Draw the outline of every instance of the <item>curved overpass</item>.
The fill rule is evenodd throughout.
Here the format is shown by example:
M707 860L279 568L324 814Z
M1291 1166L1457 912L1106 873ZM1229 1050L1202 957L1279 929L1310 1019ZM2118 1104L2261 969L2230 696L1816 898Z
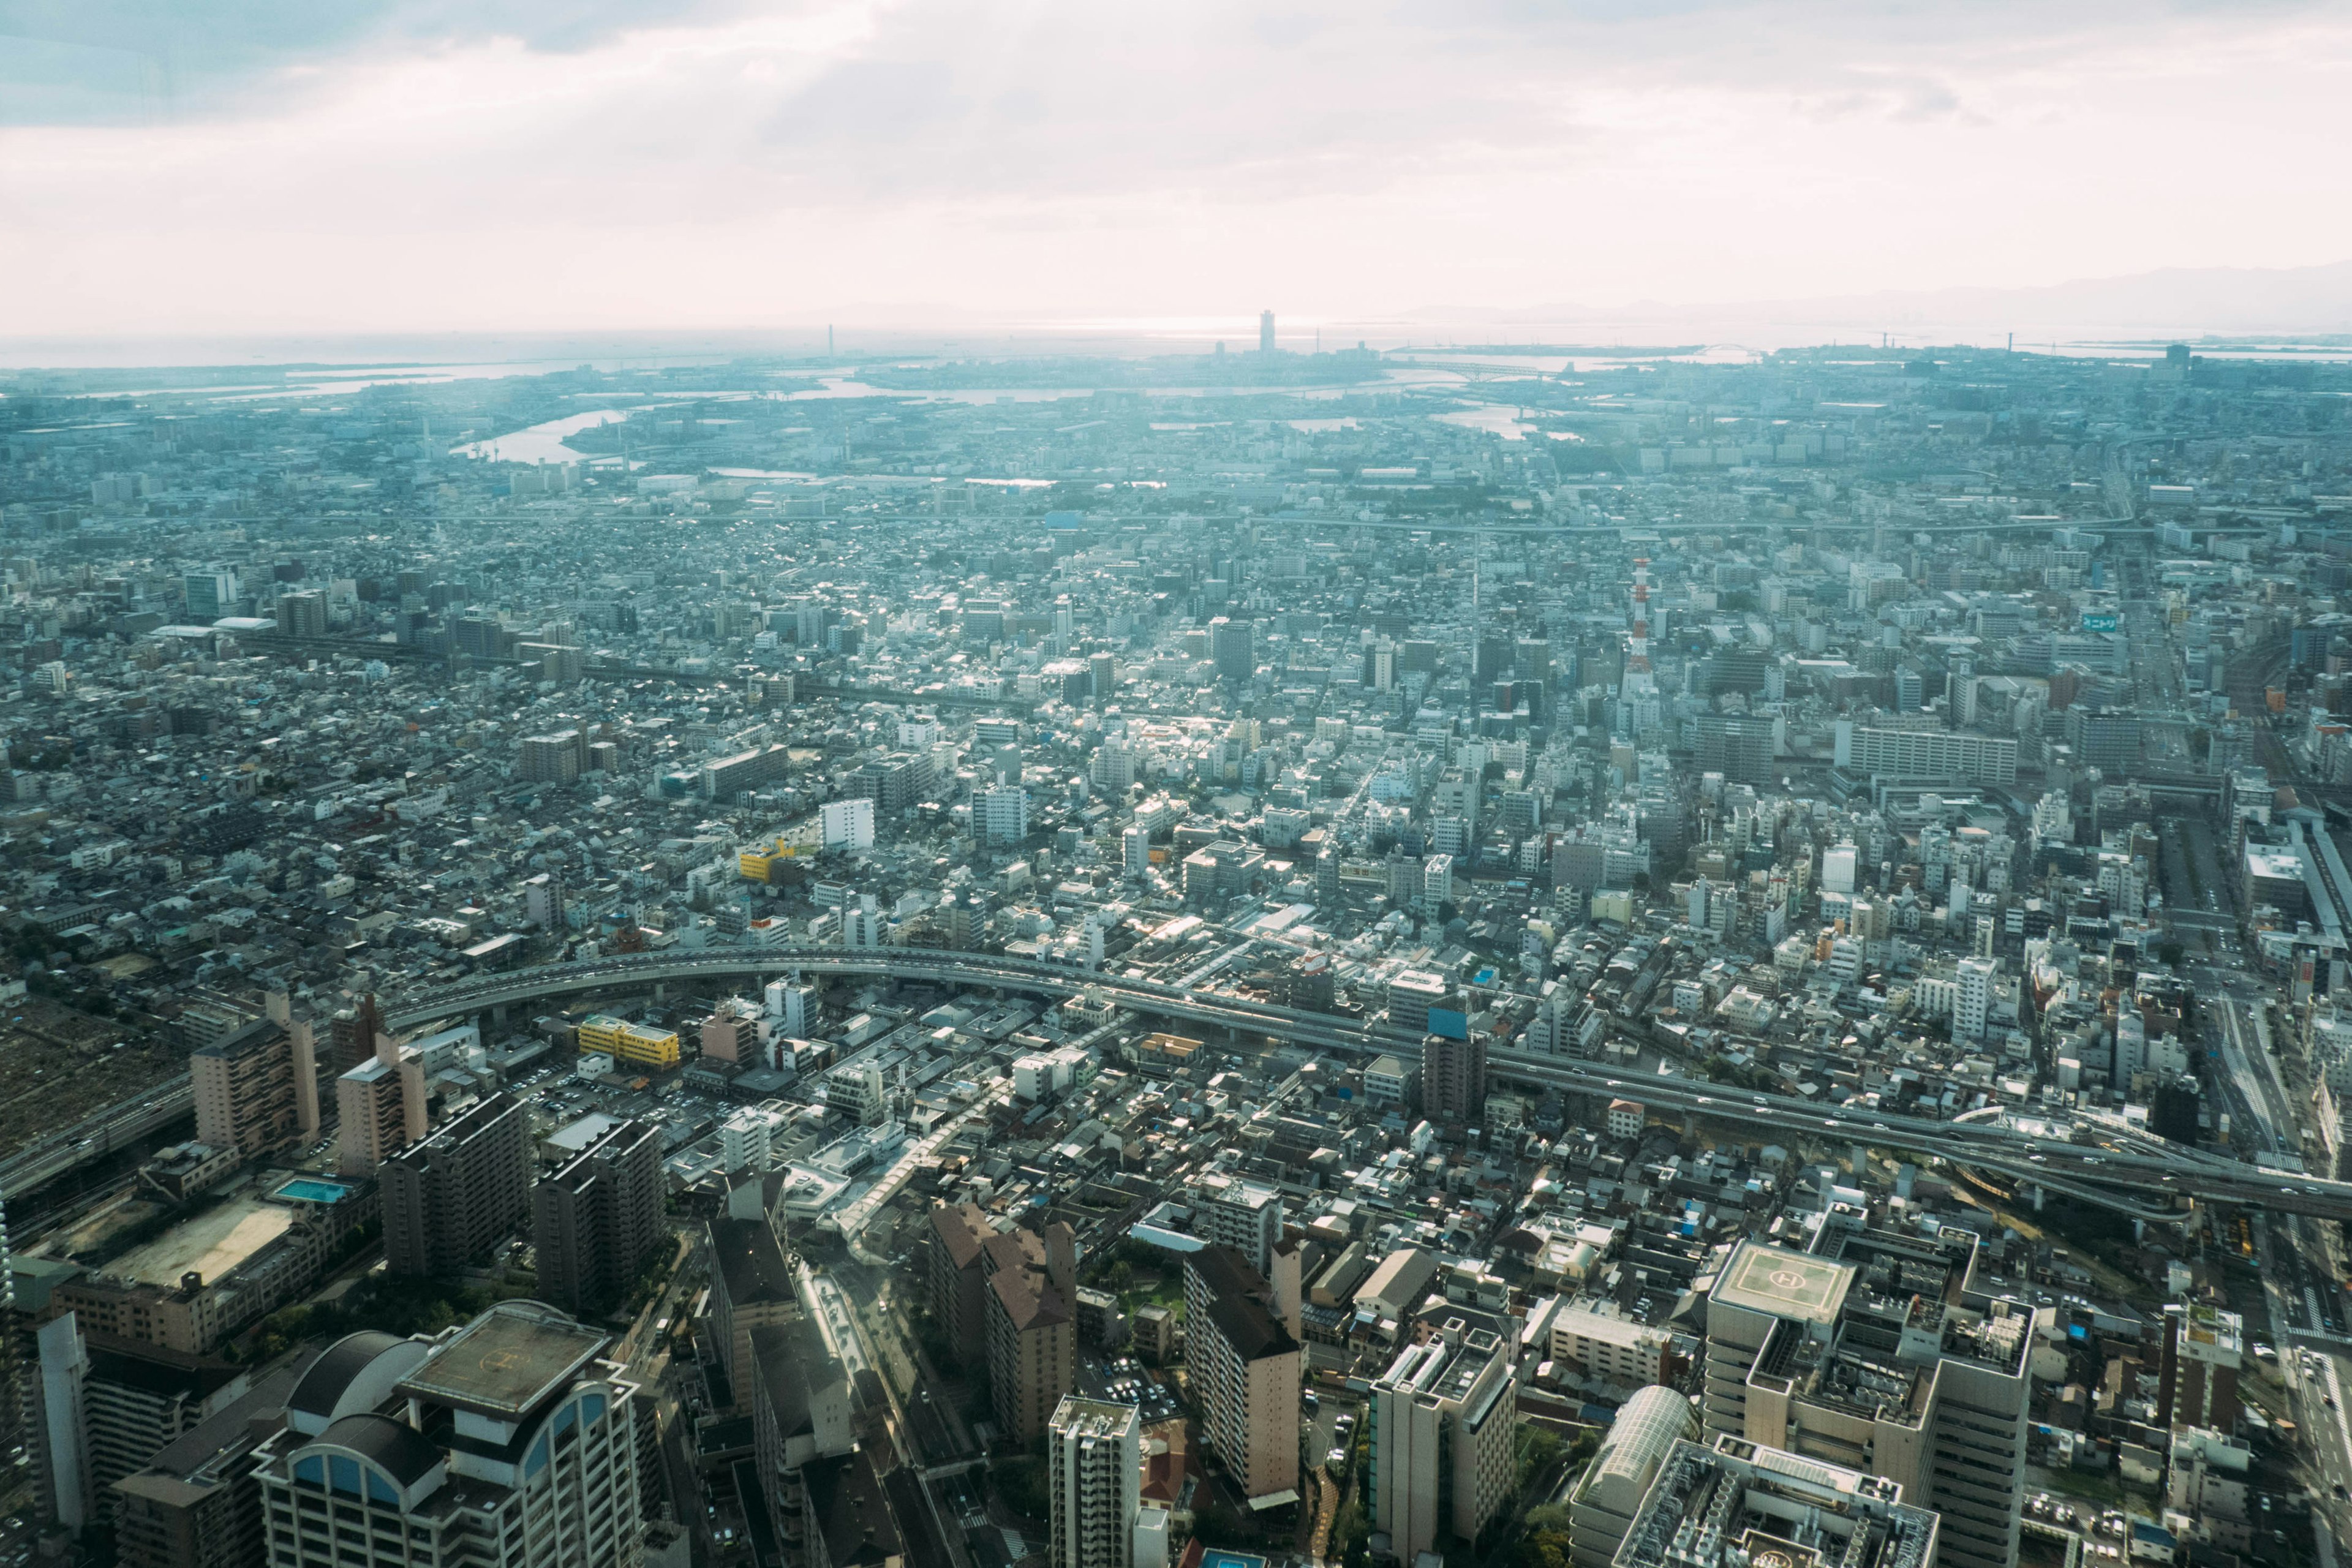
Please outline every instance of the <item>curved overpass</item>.
M2174 1219L2179 1201L2194 1197L2352 1221L2352 1184L2269 1172L2200 1151L2087 1144L2010 1126L1999 1119L1940 1121L1857 1106L1828 1105L1670 1076L1629 1074L1585 1060L1499 1050L1489 1053L1489 1069L1496 1078L1578 1094L1632 1097L1648 1107L1828 1142L1840 1140L1919 1153L1991 1170L2020 1182L2145 1219ZM1373 1025L1159 980L1131 978L1006 954L904 948L866 949L795 946L662 952L607 956L419 987L384 998L385 1019L399 1028L510 1005L604 991L713 981L761 981L795 972L907 980L1065 997L1097 990L1114 1005L1156 1017L1271 1036L1320 1051L1363 1056L1418 1048L1418 1039ZM14 1192L47 1180L95 1152L60 1138L26 1151L0 1168L0 1187ZM190 1093L183 1079L92 1120L185 1113Z

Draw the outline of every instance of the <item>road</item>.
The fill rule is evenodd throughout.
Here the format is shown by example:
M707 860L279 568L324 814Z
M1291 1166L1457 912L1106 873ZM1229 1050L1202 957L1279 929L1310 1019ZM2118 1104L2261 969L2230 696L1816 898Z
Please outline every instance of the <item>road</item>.
M2270 1331L2318 1483L2312 1489L2315 1507L2339 1539L2352 1516L2352 1428L2346 1411L2344 1354L2352 1345L2341 1334L2342 1297L2325 1226L2305 1215L2271 1215L2257 1209L2248 1215L2257 1250ZM2252 1012L2260 1004L2261 989L2242 973L2202 964L2203 984L2210 988L2231 1099L2247 1119L2247 1132L2260 1154L2300 1159L2300 1122L2273 1053L2264 1047L2265 1028Z
M2054 1116L2032 1130L1994 1122L1968 1125L1853 1105L1819 1104L1791 1097L1757 1095L1675 1078L1643 1077L1628 1085L1621 1070L1574 1058L1496 1051L1489 1064L1497 1076L1591 1096L1635 1093L1647 1104L1781 1132L1912 1152L1990 1170L2043 1190L2139 1218L2173 1219L2175 1201L2188 1197L2251 1205L2336 1219L2352 1219L2352 1184L2305 1173L2288 1181L2232 1160L2149 1140L2134 1140L2116 1124L2085 1124L2086 1142ZM1312 1049L1360 1057L1414 1048L1418 1042L1379 1024L1284 1006L1203 988L1002 954L917 949L827 947L701 949L608 956L476 977L410 992L386 1001L387 1023L397 1027L580 993L767 978L794 973L877 976L1059 996L1094 990L1131 1013L1276 1037Z

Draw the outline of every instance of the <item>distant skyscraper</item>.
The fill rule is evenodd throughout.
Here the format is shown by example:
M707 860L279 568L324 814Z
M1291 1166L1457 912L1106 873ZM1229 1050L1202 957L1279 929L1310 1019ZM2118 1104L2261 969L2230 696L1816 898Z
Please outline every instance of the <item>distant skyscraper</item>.
M1262 353L1271 354L1276 352L1276 343L1275 314L1270 309L1261 312L1259 331L1259 349Z

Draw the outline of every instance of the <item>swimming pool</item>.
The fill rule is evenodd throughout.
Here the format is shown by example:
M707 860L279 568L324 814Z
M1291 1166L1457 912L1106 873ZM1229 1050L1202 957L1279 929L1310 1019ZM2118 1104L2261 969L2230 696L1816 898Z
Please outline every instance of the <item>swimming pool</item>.
M283 1184L274 1195L281 1199L326 1203L335 1203L349 1194L351 1188L342 1184L310 1178L299 1178Z

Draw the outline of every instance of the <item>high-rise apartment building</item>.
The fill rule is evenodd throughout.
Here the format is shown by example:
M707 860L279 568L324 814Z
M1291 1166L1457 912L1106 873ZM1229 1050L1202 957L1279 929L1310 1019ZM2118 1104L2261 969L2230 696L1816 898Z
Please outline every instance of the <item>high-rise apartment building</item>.
M1955 1040L1974 1041L1984 1037L1990 1005L1993 978L1998 969L1997 960L1971 957L1959 960L1956 969L1951 1035Z
M958 1362L966 1367L981 1364L987 1350L987 1274L982 1257L985 1242L994 1233L978 1205L968 1203L956 1205L939 1205L929 1212L929 1301L932 1320L946 1339Z
M1017 1442L1026 1444L1044 1435L1055 1407L1075 1384L1076 1247L1068 1226L1056 1221L1045 1237L1024 1229L992 1234L982 1242L981 1264L986 1277L985 1336L992 1396L999 1426Z
M619 1298L653 1254L669 1242L664 1216L661 1132L656 1123L630 1120L616 1123L532 1189L533 1235L537 1256L539 1297L574 1311L599 1310Z
M1835 766L1864 774L1880 774L1914 782L1977 783L2007 786L2016 783L2019 746L2017 739L1945 730L1884 728L1842 720L1835 724L1833 759Z
M1206 1240L1235 1247L1262 1277L1272 1278L1275 1250L1284 1234L1285 1212L1280 1190L1271 1185L1219 1172L1202 1175L1186 1192L1193 1206L1193 1231Z
M803 1316L790 1264L776 1234L765 1218L719 1216L709 1221L712 1268L709 1302L710 1341L716 1344L730 1393L739 1407L748 1403L756 1381L751 1374L751 1339L761 1330L786 1327Z
M977 805L979 836L987 845L1008 846L1018 844L1027 837L1029 819L1029 800L1026 789L1017 784L993 786L981 793Z
M478 1565L482 1568L622 1568L643 1561L636 1390L617 1363L603 1358L612 1338L538 1303L507 1301L430 1342L357 1335L320 1360L296 1387L284 1427L256 1451L271 1568L380 1568L386 1563Z
M1140 1418L1138 1407L1065 1395L1050 1419L1047 1434L1047 1486L1050 1497L1049 1568L1134 1568L1134 1531L1139 1505L1142 1464Z
M382 1163L407 1145L408 1139L404 1084L397 1065L378 1058L371 1058L336 1079L336 1099L339 1113L339 1173L353 1176L372 1176Z
M1186 1355L1192 1386L1203 1405L1205 1436L1245 1496L1255 1499L1295 1489L1298 1480L1298 1413L1302 1356L1300 1344L1285 1321L1288 1304L1278 1302L1274 1289L1236 1247L1212 1244L1185 1257Z
M313 590L278 595L276 604L277 629L280 635L294 637L310 638L324 637L328 633L328 612L324 595Z
M1449 1126L1467 1126L1476 1124L1483 1116L1486 1088L1486 1056L1484 1037L1458 1038L1431 1033L1423 1042L1421 1080L1423 1114L1435 1122Z
M520 742L519 773L526 783L564 784L574 783L587 769L586 742L582 732L575 728L543 735L524 737Z
M327 1352L323 1349L257 1380L250 1389L159 1450L146 1464L111 1485L119 1568L255 1568L267 1561L259 1482L253 1473L253 1453L278 1426L299 1377Z
M1373 1529L1388 1533L1398 1561L1408 1562L1450 1540L1467 1549L1510 1496L1515 1481L1516 1387L1507 1333L1456 1314L1444 1320L1432 1337L1404 1348L1372 1387L1369 1407Z
M516 1233L530 1215L531 1149L527 1103L501 1091L475 1104L420 1143L404 1148L384 1161L377 1173L382 1203L386 1268L396 1276L448 1276Z
M1941 1516L1936 1568L2008 1568L2016 1562L2023 1491L2033 1313L2030 1306L1991 1294L1975 1279L1976 1237L1952 1226L1927 1237L1867 1227L1864 1215L1841 1205L1831 1209L1809 1252L1750 1241L1735 1249L1709 1301L1702 1415L1706 1430L1889 1479L1910 1499Z
M299 1135L299 1121L291 1039L288 1029L273 1020L262 1018L190 1053L190 1069L199 1141L218 1149L235 1149L242 1159L254 1159L291 1142Z

